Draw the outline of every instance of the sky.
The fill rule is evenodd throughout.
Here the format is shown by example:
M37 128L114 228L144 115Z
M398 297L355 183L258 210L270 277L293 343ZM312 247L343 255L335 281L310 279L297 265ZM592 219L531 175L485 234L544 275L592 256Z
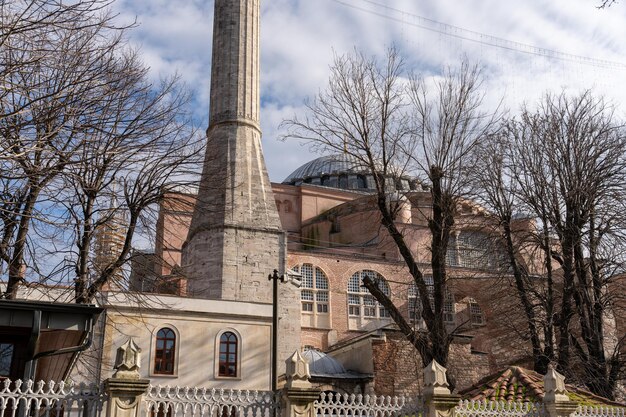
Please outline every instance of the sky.
M464 58L481 66L485 77L486 107L502 101L513 115L523 103L535 105L545 92L575 92L589 88L616 105L618 116L626 118L626 68L626 2L622 1L607 9L597 9L598 0L261 0L261 114L265 160L271 181L280 182L302 164L316 157L306 145L292 140L279 141L281 121L306 112L305 103L326 86L334 54L341 55L357 49L368 55L382 57L392 44L400 51L410 69L426 77L437 77L447 66L455 66ZM194 94L194 117L199 126L206 129L208 120L212 25L214 0L118 0L113 6L121 22L136 21L137 26L129 32L129 43L139 49L154 79L178 74Z

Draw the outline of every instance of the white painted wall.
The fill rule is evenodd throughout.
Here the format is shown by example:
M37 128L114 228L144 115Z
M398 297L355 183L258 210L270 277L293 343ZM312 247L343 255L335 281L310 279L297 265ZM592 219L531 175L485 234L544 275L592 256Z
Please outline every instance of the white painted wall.
M270 389L270 354L272 305L229 301L192 299L172 296L152 296L138 304L121 293L108 298L106 326L102 366L102 378L111 377L117 348L132 337L142 350L141 369L142 378L149 378L154 385L159 385L264 390ZM240 368L238 378L218 378L216 367L219 335L226 330L233 331L240 336ZM163 327L172 328L177 334L175 375L171 376L153 374L156 332Z

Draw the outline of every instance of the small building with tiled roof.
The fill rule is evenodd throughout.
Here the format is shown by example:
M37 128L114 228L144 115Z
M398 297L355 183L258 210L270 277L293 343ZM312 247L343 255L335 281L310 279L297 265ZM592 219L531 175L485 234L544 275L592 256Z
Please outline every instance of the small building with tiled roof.
M516 402L542 402L545 394L543 376L537 372L516 366L511 366L503 371L487 376L471 387L461 391L460 395L467 400L478 400ZM588 391L574 385L566 384L567 394L570 400L582 405L597 406L626 407L626 404L614 401L595 395Z

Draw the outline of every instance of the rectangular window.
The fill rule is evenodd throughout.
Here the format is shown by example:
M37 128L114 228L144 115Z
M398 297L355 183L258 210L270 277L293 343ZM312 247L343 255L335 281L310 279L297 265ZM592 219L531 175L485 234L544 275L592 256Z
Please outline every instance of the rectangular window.
M363 297L363 304L367 306L372 306L376 305L376 302L373 296L369 295L367 295Z
M359 316L360 314L360 309L358 305L349 305L349 315L354 316Z
M364 306L364 316L369 317L376 317L376 307L374 307Z
M470 309L471 323L474 325L482 325L484 322L482 311L477 303L470 303Z
M303 302L302 305L302 311L308 312L312 312L313 310L313 303L311 302Z
M0 377L10 377L12 361L13 360L14 344L10 343L0 343Z
M317 312L320 313L328 313L328 304L322 304L318 303L317 306Z
M408 313L409 317L411 320L415 320L420 316L420 312L418 308L419 305L417 300L416 297L410 297L408 300Z
M328 296L328 292L324 291L319 291L316 295L316 301L321 302L328 302L329 298Z

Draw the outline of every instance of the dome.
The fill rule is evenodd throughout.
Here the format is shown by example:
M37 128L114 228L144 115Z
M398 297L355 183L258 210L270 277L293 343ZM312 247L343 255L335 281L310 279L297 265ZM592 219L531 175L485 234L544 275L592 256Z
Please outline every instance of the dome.
M375 192L375 185L373 177L367 168L358 159L351 155L347 154L333 154L335 155L322 156L304 164L290 174L282 183L292 185L310 184L323 186L331 188L369 192ZM406 177L402 177L393 180L394 189L406 191L417 189L417 182L413 179Z
M348 373L340 362L324 353L313 349L303 351L302 355L309 363L309 367L311 375L322 376L342 375Z
M298 168L285 179L282 183L291 183L298 180L302 180L315 177L320 178L325 175L355 173L365 173L367 170L365 166L359 168L360 162L351 155L345 154L336 154L334 155L322 156L306 163Z

